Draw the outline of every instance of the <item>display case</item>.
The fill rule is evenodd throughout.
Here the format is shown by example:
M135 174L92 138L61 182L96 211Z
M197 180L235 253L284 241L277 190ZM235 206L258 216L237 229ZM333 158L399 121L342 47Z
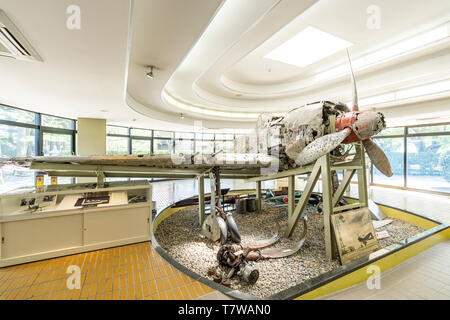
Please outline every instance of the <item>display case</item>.
M105 183L102 188L97 188L96 183L47 186L43 192L35 192L35 190L23 190L0 195L0 234L1 238L0 261L0 267L104 248L150 240L151 236L152 205L151 192L151 185L146 180L134 181Z

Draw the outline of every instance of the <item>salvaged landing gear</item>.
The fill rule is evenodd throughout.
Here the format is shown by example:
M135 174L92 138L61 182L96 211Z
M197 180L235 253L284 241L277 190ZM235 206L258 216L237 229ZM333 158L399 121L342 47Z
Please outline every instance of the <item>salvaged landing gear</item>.
M204 235L213 241L219 241L220 239L220 244L225 244L229 239L234 242L239 243L241 239L237 226L231 213L230 212L226 213L219 207L216 207L216 214L209 214L202 226L202 231Z

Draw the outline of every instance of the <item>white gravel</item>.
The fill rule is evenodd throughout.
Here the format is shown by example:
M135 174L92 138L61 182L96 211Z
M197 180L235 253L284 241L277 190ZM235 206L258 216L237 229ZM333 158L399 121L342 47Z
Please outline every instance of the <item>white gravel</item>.
M241 281L237 275L231 279L231 288L262 298L269 296L336 268L341 264L336 260L330 261L326 258L325 251L324 234L319 225L323 215L313 213L313 208L308 207L308 233L304 246L296 254L285 258L265 260L249 263L259 270L259 280L251 286ZM208 267L218 266L216 255L220 246L211 242L200 234L201 229L198 223L198 216L197 205L179 211L163 221L158 227L155 236L160 245L177 261L198 274L211 279L207 274ZM276 231L276 222L277 220L283 233L287 225L287 208L264 203L262 213L233 214L244 244L251 241L270 238ZM425 230L404 221L393 219L393 222L377 231L387 230L391 236L379 241L381 247L385 247L419 233ZM291 239L282 238L273 247L286 247L295 243L301 235L302 224L300 222ZM221 267L219 268L224 272L228 271Z

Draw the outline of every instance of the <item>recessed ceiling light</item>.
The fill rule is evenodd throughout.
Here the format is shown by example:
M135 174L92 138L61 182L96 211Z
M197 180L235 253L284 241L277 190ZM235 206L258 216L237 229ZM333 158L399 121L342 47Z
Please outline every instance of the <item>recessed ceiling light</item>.
M313 27L309 26L264 56L266 58L301 67L305 67L353 45L352 43L330 34Z

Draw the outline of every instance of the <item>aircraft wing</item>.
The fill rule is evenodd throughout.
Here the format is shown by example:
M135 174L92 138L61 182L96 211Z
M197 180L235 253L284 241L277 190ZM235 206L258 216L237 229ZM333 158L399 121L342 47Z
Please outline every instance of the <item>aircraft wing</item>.
M33 164L43 163L50 164L65 164L95 166L131 166L161 168L192 169L208 169L214 167L218 167L226 169L255 169L269 167L276 158L265 154L220 153L215 155L207 154L167 155L139 155L95 156L42 156L30 157L0 158L0 166L9 165L13 165L33 168Z

